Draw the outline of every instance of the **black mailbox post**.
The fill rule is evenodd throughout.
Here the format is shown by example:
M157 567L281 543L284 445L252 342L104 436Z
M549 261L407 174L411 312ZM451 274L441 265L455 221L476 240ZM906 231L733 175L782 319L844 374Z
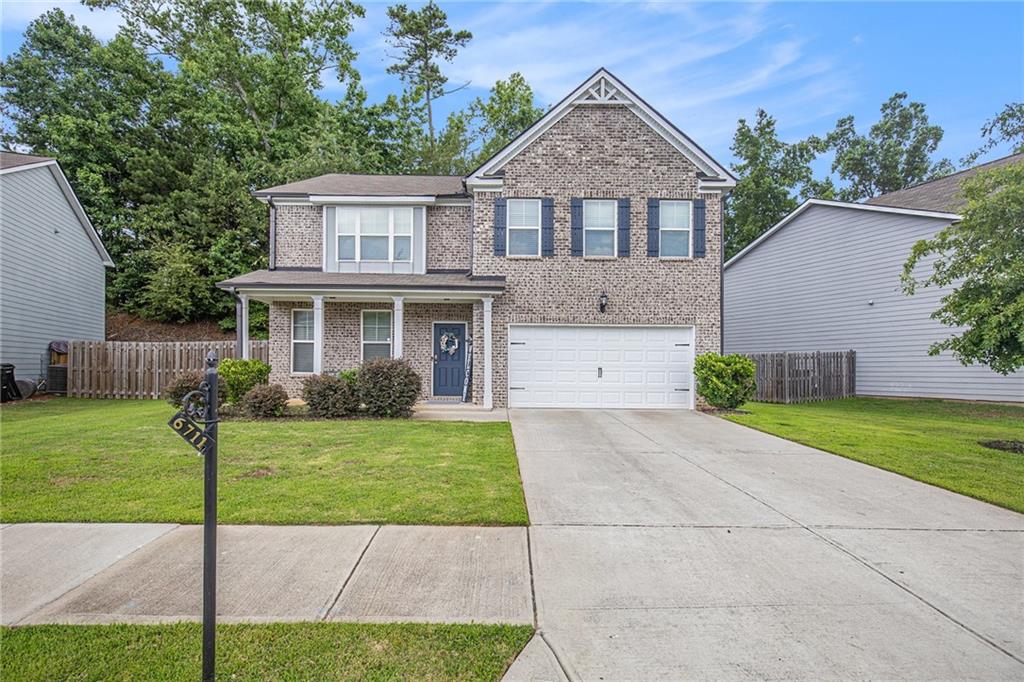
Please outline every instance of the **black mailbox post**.
M215 678L216 575L217 511L217 462L218 392L217 355L212 351L207 355L204 379L198 390L188 393L183 399L181 409L169 420L169 426L199 452L204 458L203 630L202 679L206 682L212 682Z

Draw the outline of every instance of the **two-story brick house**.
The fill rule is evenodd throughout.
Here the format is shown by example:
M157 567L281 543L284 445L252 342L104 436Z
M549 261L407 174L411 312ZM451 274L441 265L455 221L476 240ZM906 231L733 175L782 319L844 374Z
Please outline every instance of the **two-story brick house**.
M694 407L692 364L695 354L721 349L721 203L735 181L724 168L611 74L602 68L496 155L467 177L328 175L255 192L270 208L270 267L219 283L238 298L239 328L245 330L249 300L270 304L271 380L298 396L304 376L358 366L363 360L383 355L406 358L423 378L424 399L466 399L487 407Z

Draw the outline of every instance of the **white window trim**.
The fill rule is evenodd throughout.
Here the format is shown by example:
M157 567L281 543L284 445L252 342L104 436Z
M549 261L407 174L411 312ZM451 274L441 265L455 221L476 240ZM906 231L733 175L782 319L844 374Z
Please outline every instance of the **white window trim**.
M584 199L582 203L583 255L584 259L610 259L618 257L618 201L609 199ZM586 205L589 203L598 203L612 203L613 226L610 228L588 228L586 224ZM600 254L588 255L586 246L587 242L586 236L588 230L597 232L608 231L612 232L613 253L609 255Z
M690 260L694 258L693 251L694 246L693 242L694 224L694 200L690 199L659 199L659 236L658 247L660 259L669 260ZM666 228L662 226L662 219L663 213L660 206L665 203L689 203L689 228ZM688 232L688 256L664 256L661 249L662 241L661 236L664 231L673 232Z
M506 202L506 257L515 258L537 258L541 257L542 249L542 240L543 208L541 199L519 198L508 198ZM510 224L511 211L509 210L508 203L513 201L534 202L537 204L537 210L538 222L536 227L528 226L522 226L512 227ZM511 237L511 232L513 229L518 230L528 230L535 229L537 234L537 248L536 253L530 254L513 254L510 249Z
M304 340L296 340L294 334L296 313L300 311L309 313L315 315L313 308L305 308L297 307L291 309L290 344L290 371L292 375L314 375L315 371L296 371L294 363L294 351L296 343L308 344L313 346L315 354L316 339ZM315 335L315 320L314 322L314 337ZM315 358L314 360L314 368L315 366Z
M413 206L338 206L335 212L335 255L337 263L413 263L413 256L416 215ZM369 260L363 261L361 254L361 240L363 236L361 229L361 209L380 209L385 207L388 211L388 260ZM396 235L394 218L396 210L408 211L410 216L410 231L407 235L403 234ZM395 259L394 254L395 236L402 237L408 237L410 241L409 255L408 259ZM340 220L342 213L346 210L355 212L355 234L343 234L340 230ZM355 237L355 259L342 259L340 255L341 251L340 241L343 236L348 237ZM378 234L368 234L367 237L381 237L386 235Z
M388 342L389 350L389 357L393 357L394 347L394 311L391 309L363 309L360 313L360 363L365 362L365 347L367 344L378 345L383 345L382 341L371 341L369 342L365 340L365 315L368 313L388 313L390 317L389 336Z

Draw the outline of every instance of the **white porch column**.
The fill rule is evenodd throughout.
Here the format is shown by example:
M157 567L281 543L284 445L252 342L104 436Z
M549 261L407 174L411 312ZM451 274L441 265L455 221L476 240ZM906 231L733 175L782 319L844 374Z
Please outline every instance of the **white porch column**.
M238 327L236 331L240 344L240 358L246 360L250 359L249 318L249 298L247 294L242 294L239 296L240 302L240 307L236 326Z
M314 317L314 340L313 373L320 374L323 370L323 351L324 319L323 296L312 296Z
M483 341L484 351L484 386L483 405L485 409L493 409L493 388L492 384L493 366L493 345L492 322L492 298L483 298L483 333L484 337Z
M401 358L403 353L403 337L404 315L404 297L396 296L393 299L393 327L392 356L395 358Z

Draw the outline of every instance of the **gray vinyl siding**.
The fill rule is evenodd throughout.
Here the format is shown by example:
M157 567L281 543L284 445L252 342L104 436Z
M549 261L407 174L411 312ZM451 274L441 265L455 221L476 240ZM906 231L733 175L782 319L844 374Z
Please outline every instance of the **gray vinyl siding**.
M105 332L105 269L99 254L68 202L48 166L0 175L0 361L16 365L16 377L30 379L39 375L41 357L50 341L66 339L103 339Z
M924 289L912 297L902 294L898 276L913 244L947 225L949 221L814 205L724 271L724 346L728 353L852 349L857 351L857 392L862 395L931 397L1024 402L1024 372L1004 377L982 366L963 366L950 354L928 356L928 345L949 335L951 329L929 318L949 289Z

